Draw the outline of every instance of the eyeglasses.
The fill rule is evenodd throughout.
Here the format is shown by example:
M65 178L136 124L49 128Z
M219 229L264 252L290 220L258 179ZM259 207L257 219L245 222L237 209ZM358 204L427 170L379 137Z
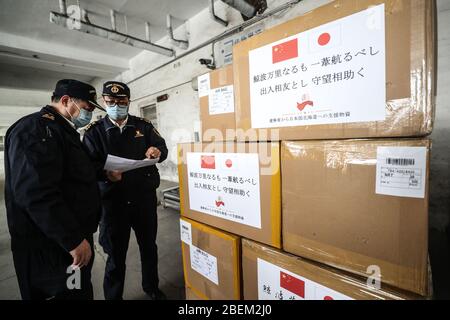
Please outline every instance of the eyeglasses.
M129 101L126 99L113 99L109 100L104 100L106 105L109 107L111 107L115 105L127 105L128 107Z
M83 109L84 109L89 112L93 112L95 108L96 107L89 103L84 101L85 100L80 100L81 102L80 104L74 101L76 100L72 99L72 101L78 108Z

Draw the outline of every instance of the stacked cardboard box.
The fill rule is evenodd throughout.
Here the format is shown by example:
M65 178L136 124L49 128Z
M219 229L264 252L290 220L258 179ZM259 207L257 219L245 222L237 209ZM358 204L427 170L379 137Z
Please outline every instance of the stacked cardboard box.
M365 281L337 270L312 262L264 245L248 240L243 240L242 264L244 283L244 296L246 300L271 300L275 299L290 300L395 300L416 299L421 298L412 294L404 293L368 286Z
M431 133L434 119L435 79L434 21L435 1L423 0L338 0L269 30L236 45L233 50L237 141L259 141L275 137L284 140L362 138L423 136Z
M428 295L428 190L430 143L428 139L392 139L381 140L305 141L283 142L281 163L283 175L282 186L283 210L283 247L285 251L344 270L366 277L372 265L380 269L382 282L393 286L423 295Z
M185 288L185 294L186 300L206 300L206 298L202 298L198 292L196 293L195 289L191 288L186 285Z
M236 139L235 128L235 117L233 75L233 66L229 65L198 77L199 98L200 108L200 116L202 127L202 142L221 141L233 141Z
M217 142L205 144L179 144L178 149L178 167L180 190L181 214L186 217L214 227L276 247L281 248L281 196L280 165L279 161L280 153L280 146L279 142L269 143L222 143Z
M192 294L202 299L223 300L239 300L241 296L240 277L240 238L234 235L229 234L185 218L181 218L180 223L180 228L182 243L183 267L186 287L190 290Z
M434 117L434 1L417 0L407 1L342 0L333 2L234 46L234 68L238 141L259 141L276 137L282 141L282 229L284 250L303 257L366 277L371 267L378 268L383 283L423 295L428 295L427 235L428 225L428 182L430 142L426 140L406 140L407 137L425 136L431 133ZM307 142L307 140L363 138L389 138L396 139L350 141L340 140Z
M431 142L425 138L433 128L435 87L434 38L435 0L337 0L295 19L275 27L236 45L233 51L233 81L213 85L215 74L199 78L199 91L204 92L234 82L235 125L230 122L231 115L210 115L211 98L201 98L203 128L236 129L237 143L225 143L204 134L212 144L181 144L178 150L182 215L251 240L243 240L243 283L245 299L410 299L430 295L427 256L429 165ZM378 290L366 284L366 279L376 286Z

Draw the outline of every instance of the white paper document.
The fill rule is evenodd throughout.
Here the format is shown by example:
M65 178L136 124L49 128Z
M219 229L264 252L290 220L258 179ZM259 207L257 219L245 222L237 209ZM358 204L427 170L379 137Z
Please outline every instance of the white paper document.
M376 121L383 121L386 117L386 48L385 5L381 4L365 10L261 47L250 51L249 56L250 107L252 128L273 128Z
M217 285L219 285L218 270L217 258L204 251L197 247L191 245L190 250L191 268L199 273Z
M108 155L104 168L104 170L111 171L116 171L125 172L136 169L148 166L154 165L159 162L159 158L152 159L136 160L124 158L112 155Z

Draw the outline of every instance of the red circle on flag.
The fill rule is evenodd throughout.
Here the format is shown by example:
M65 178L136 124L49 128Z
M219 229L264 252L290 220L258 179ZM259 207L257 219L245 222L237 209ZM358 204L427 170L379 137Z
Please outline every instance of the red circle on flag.
M232 161L230 159L226 160L226 163L225 163L228 168L232 167Z
M331 39L331 35L328 33L324 33L320 35L318 39L318 44L322 46L323 46L327 45L330 41Z
M335 300L333 298L329 296L325 296L324 299L325 300Z

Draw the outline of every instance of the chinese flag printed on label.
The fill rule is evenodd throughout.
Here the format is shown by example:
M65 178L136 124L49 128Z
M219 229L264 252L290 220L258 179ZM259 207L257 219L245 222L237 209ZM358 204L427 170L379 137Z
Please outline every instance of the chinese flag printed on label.
M342 40L341 29L341 25L335 25L327 28L323 28L319 31L311 32L309 36L309 44L310 52L318 52L322 50L326 50L331 49L340 45Z
M272 58L273 64L277 63L298 57L298 39L294 39L289 41L276 45L272 47Z
M206 169L215 169L215 156L201 156L201 168Z
M305 282L292 276L280 271L280 287L289 291L303 298L305 298Z

